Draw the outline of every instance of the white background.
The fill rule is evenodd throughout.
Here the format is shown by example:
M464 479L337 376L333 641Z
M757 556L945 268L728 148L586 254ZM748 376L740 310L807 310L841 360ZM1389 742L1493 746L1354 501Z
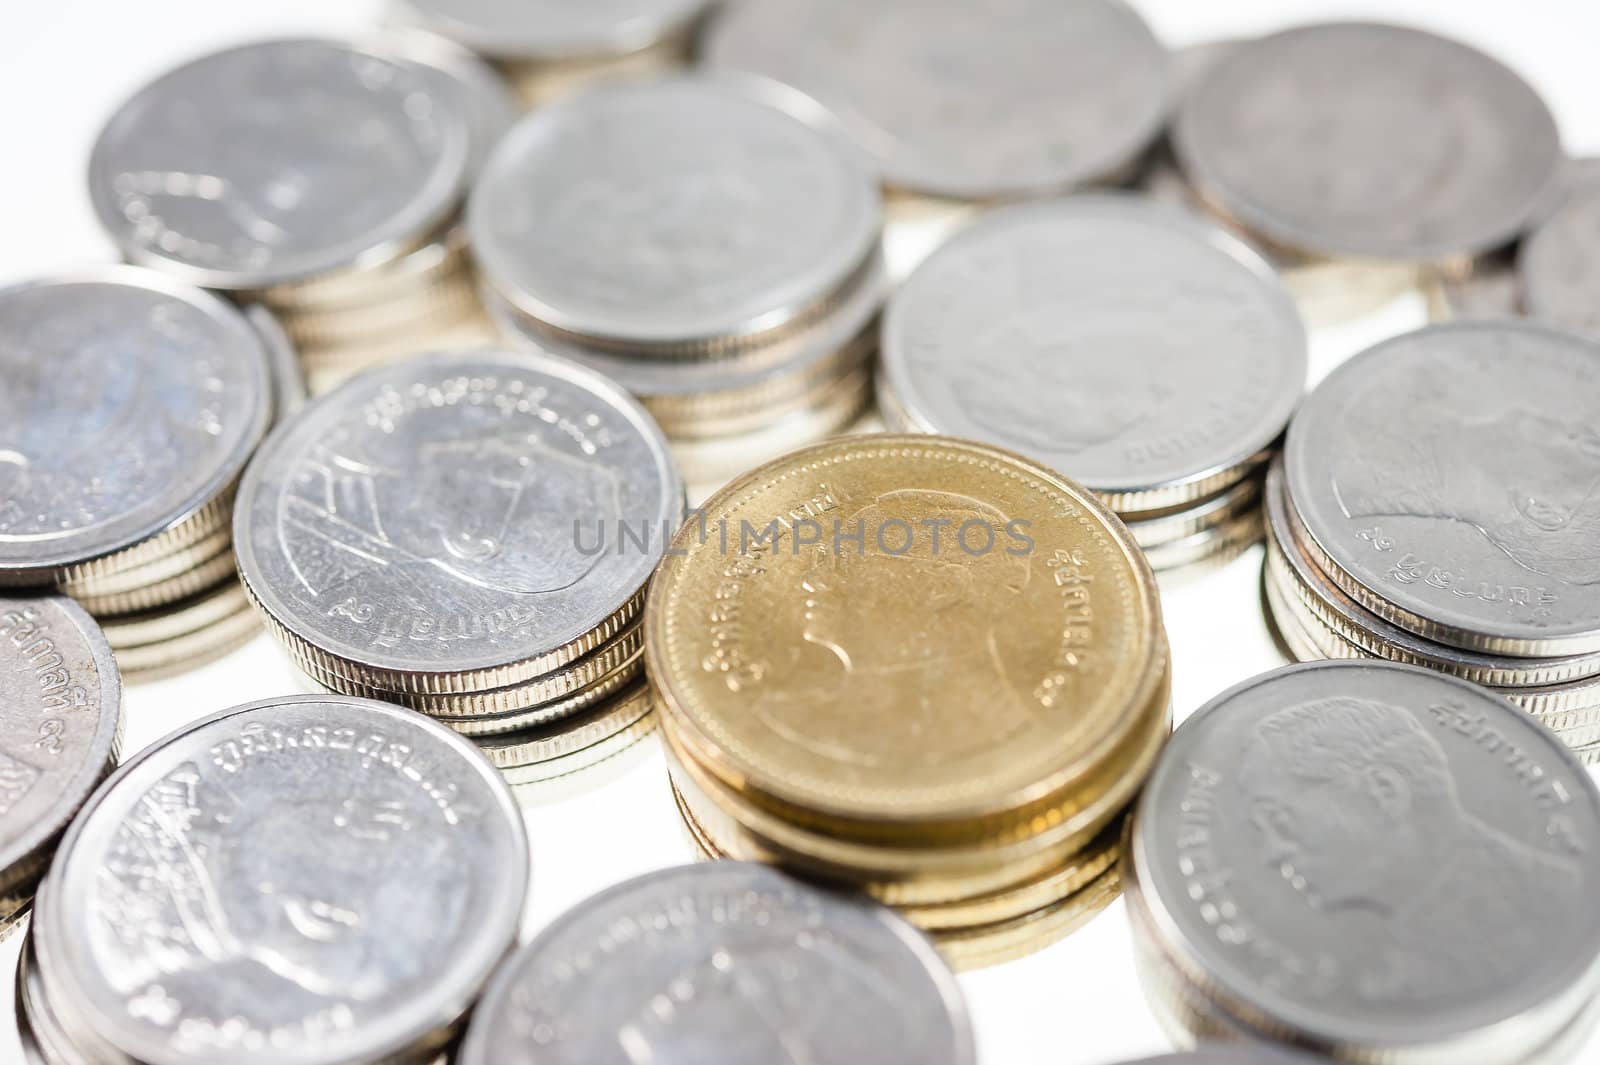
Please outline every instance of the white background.
M98 231L83 188L86 159L97 128L124 96L181 59L228 44L266 35L361 29L376 19L377 0L6 0L0 17L0 283L110 258L113 250ZM1571 152L1600 154L1600 5L1588 0L1391 0L1365 3L1319 0L1136 0L1159 34L1175 46L1216 37L1257 34L1294 23L1338 17L1365 17L1410 22L1445 32L1490 51L1518 70L1550 99ZM1074 937L1024 961L963 977L985 1065L1095 1065L1162 1051L1167 1046L1135 983L1121 902ZM574 797L527 806L535 872L526 923L530 932L589 894L628 876L689 859L657 751L646 750L625 769ZM1164 596L1175 664L1175 707L1180 720L1220 689L1282 663L1268 637L1257 606L1258 549L1225 570L1167 589ZM277 648L262 637L223 661L187 676L129 691L125 749L132 751L188 721L235 703L303 689ZM1422 301L1413 296L1366 320L1314 337L1313 378L1372 341L1423 322ZM9 1011L0 1005L0 1062L20 1061ZM0 948L0 974L13 972L18 938ZM0 1004L10 1002L6 975L0 975ZM1600 1060L1600 1040L1582 1058Z

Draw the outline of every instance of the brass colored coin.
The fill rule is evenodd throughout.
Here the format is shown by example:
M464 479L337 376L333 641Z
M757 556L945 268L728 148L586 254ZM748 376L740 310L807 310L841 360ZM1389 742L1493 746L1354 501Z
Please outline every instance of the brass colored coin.
M546 764L580 752L610 738L636 724L652 711L652 695L648 684L640 680L619 696L582 714L539 728L476 738L477 745L497 768L508 769Z
M933 938L936 946L949 964L958 971L970 971L1015 960L1037 952L1067 937L1108 907L1121 894L1122 880L1119 862L1077 892L1032 914L1006 921L948 932L936 933Z
M693 522L681 531L651 587L645 618L648 669L663 694L664 725L720 779L759 805L848 838L948 843L1009 832L1058 805L1126 742L1166 679L1166 651L1153 575L1127 529L1084 489L1017 455L953 438L887 435L841 438L785 456L734 481L705 504L706 537ZM720 541L765 529L774 535L762 544ZM830 539L835 531L863 536L863 549Z

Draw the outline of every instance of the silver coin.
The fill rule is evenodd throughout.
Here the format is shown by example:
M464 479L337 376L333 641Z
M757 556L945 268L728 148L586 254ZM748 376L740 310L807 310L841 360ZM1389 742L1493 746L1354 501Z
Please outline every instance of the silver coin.
M624 883L586 901L553 923L499 972L474 1015L460 1055L462 1065L629 1065L724 1065L801 1061L818 1065L969 1065L975 1058L968 1018L955 979L926 939L893 911L861 898L822 891L760 865L720 862L664 870Z
M280 424L294 414L306 402L307 390L305 376L293 344L277 317L262 304L253 304L244 309L246 316L261 338L268 360L272 385L273 405L273 426Z
M1225 483L1280 435L1304 389L1307 367L1306 335L1294 304L1264 260L1218 229L1170 208L1130 197L1085 196L1004 209L976 222L926 261L890 300L883 327L883 373L900 407L926 430L987 441L1029 455L1108 498L1116 509L1150 509L1201 497Z
M1557 209L1522 243L1517 260L1517 274L1529 315L1549 323L1600 338L1600 218L1600 178L1592 178L1571 190Z
M0 895L20 895L31 891L58 837L112 765L119 736L121 685L111 650L100 628L78 605L63 596L0 597L0 741Z
M514 684L554 668L585 640L637 599L683 512L683 487L662 435L644 411L615 385L584 368L542 355L489 352L427 356L365 373L309 406L270 438L244 478L236 504L234 533L241 575L270 616L339 676L353 666L372 671L391 690L413 690L390 676L471 675L478 688Z
M0 481L0 586L49 584L71 567L143 543L211 503L234 481L266 428L272 403L263 342L241 314L211 295L134 267L105 267L0 288Z
M870 175L837 142L799 116L802 103L782 87L737 79L685 76L644 83L609 86L539 110L514 129L491 159L468 207L471 241L489 283L517 308L542 323L597 343L646 348L713 344L777 329L826 299L859 269L879 243L882 204Z
M503 135L514 125L521 112L510 85L496 69L464 47L442 36L395 29L388 31L369 42L375 50L391 58L402 57L410 62L415 70L425 75L438 95L455 97L457 106L468 122L467 171L474 178Z
M1564 159L1554 119L1537 93L1510 69L1465 45L1418 30L1372 23L1335 23L1295 28L1238 46L1194 88L1177 114L1174 144L1189 179L1216 208L1276 244L1311 254L1425 261L1486 251L1511 242L1545 204L1559 181Z
M1314 1065L1314 1060L1301 1054L1262 1047L1247 1046L1204 1047L1190 1052L1167 1055L1127 1063L1127 1065Z
M437 77L378 49L331 40L295 39L250 44L197 59L163 76L136 94L108 123L95 147L90 164L90 194L102 224L129 258L212 288L257 290L390 258L436 226L457 204L468 177L471 129L459 96L439 90Z
M385 704L333 697L291 696L235 707L173 733L127 764L101 789L69 832L38 904L33 935L43 987L77 1042L97 1057L161 1065L227 1061L236 1065L354 1065L438 1047L515 940L528 879L527 838L512 793L471 744L416 714Z
M1466 682L1406 666L1358 662L1292 667L1252 679L1215 698L1177 730L1143 791L1131 840L1133 874L1155 930L1230 1015L1253 1017L1256 1030L1324 1047L1344 1060L1514 1062L1572 1021L1600 985L1600 910L1591 904L1600 880L1600 790L1559 740L1506 702Z
M937 196L983 200L1053 192L1119 177L1156 140L1165 119L1169 89L1168 55L1138 14L1120 0L1005 0L977 5L961 0L748 0L728 6L708 30L704 58L714 66L751 71L794 86L820 101L841 119L859 146L876 160L890 186Z
M1286 448L1287 485L1305 548L1323 571L1364 607L1427 638L1454 646L1503 654L1547 656L1600 651L1600 356L1600 345L1568 334L1516 321L1437 325L1380 343L1337 368L1308 398L1289 431Z
M562 60L634 52L648 47L687 28L708 6L708 0L588 0L578 5L565 0L397 0L398 17L457 41L479 53L503 60Z

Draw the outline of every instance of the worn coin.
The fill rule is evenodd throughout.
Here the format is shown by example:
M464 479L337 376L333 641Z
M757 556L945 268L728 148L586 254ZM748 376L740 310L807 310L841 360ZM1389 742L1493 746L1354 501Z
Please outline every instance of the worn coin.
M713 66L751 71L795 86L834 112L893 187L936 196L987 199L1050 193L1121 176L1158 137L1166 115L1169 86L1168 55L1138 14L1119 0L1015 0L979 5L953 0L749 0L725 7L708 31L703 53Z
M389 259L435 227L456 206L468 179L472 126L460 94L440 90L438 76L376 46L312 38L253 43L202 57L164 75L133 96L111 119L97 141L90 163L90 193L100 221L128 258L209 288L256 290Z
M1324 572L1367 610L1439 643L1502 654L1547 656L1600 651L1600 361L1600 344L1545 327L1508 321L1438 325L1385 341L1341 365L1311 394L1289 430L1285 459L1288 491L1302 544Z
M661 433L637 404L607 380L572 364L539 355L485 352L428 356L366 373L312 404L266 443L241 485L234 520L241 576L284 638L324 676L393 691L476 691L520 683L565 665L614 637L625 625L683 510L683 488Z
M956 981L926 940L894 912L862 898L823 891L759 865L717 861L670 869L632 880L595 896L555 921L498 973L473 1018L461 1055L462 1065L618 1065L647 1061L655 1065L714 1065L751 1062L871 1062L875 1065L969 1065L976 1060L970 1024Z
M701 75L602 88L539 110L514 129L495 152L471 200L467 216L473 245L490 287L532 319L598 346L694 354L768 334L819 308L866 263L879 242L882 200L867 169L809 119L816 106L778 85Z
M27 895L48 862L53 845L95 786L111 769L120 732L121 683L110 648L98 626L77 604L61 596L0 597L0 740L0 896Z
M273 404L267 361L260 338L242 315L215 297L148 271L129 267L104 267L0 288L0 497L0 586L42 585L136 564L131 548L153 558L187 546L224 522L226 511L213 515L266 429Z
M1465 681L1406 666L1370 663L1325 663L1286 668L1248 681L1213 699L1176 732L1142 795L1129 850L1139 903L1156 934L1206 994L1260 1034L1328 1047L1344 1060L1521 1062L1521 1054L1561 1029L1591 1001L1600 978L1600 913L1589 903L1600 880L1600 790L1559 740L1506 702Z
M450 38L482 54L503 60L566 60L632 52L641 50L688 28L707 6L709 0L588 0L580 5L558 0L400 0L396 5L398 17Z
M1564 160L1555 121L1540 96L1515 73L1475 49L1423 31L1374 23L1332 23L1295 28L1237 46L1194 86L1177 113L1174 146L1188 178L1216 209L1275 244L1314 255L1428 261L1484 252L1509 243L1543 209L1559 182Z
M363 700L297 695L235 707L177 731L127 764L101 789L69 832L38 907L34 933L42 985L73 1039L96 1057L158 1065L217 1062L327 1065L387 1060L440 1046L515 940L528 878L527 839L512 793L469 742L407 710Z
M1197 500L1237 480L1278 438L1303 392L1307 370L1306 332L1292 301L1265 260L1217 228L1161 205L1128 197L1086 196L1005 209L975 223L927 260L890 300L883 327L883 376L900 409L921 429L978 439L1027 454L1095 491L1116 510L1148 510Z
M1542 321L1600 338L1600 259L1600 178L1593 177L1567 194L1560 207L1523 242L1517 260L1517 273L1528 312Z

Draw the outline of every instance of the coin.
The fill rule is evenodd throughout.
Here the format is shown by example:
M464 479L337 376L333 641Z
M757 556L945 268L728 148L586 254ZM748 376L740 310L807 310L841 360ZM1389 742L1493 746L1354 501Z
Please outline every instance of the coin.
M1292 514L1301 543L1323 572L1361 605L1395 624L1440 643L1499 654L1552 656L1600 651L1600 465L1600 345L1554 330L1517 322L1477 322L1434 326L1385 341L1341 365L1310 395L1288 432L1285 467Z
M929 258L890 300L883 327L883 381L911 422L922 429L979 439L1023 452L1092 489L1117 511L1142 511L1196 501L1238 480L1275 443L1304 389L1307 366L1306 333L1292 301L1264 260L1215 227L1162 206L1128 197L1086 196L1010 208L983 217Z
M1514 72L1472 48L1429 33L1399 26L1353 22L1301 26L1237 46L1194 86L1178 111L1172 137L1186 176L1216 209L1275 244L1317 255L1428 262L1484 252L1511 242L1548 202L1560 177L1563 159L1556 123L1541 97Z
M471 124L458 96L440 91L436 77L376 47L332 40L292 39L250 44L204 56L166 74L137 93L114 115L99 137L90 162L90 192L100 221L128 258L211 288L258 290L392 258L440 223L458 202L468 178Z
M1121 516L1139 545L1149 551L1214 529L1259 510L1263 483L1259 476L1251 476L1199 503L1186 507L1150 512L1143 516L1136 512Z
M577 5L555 0L400 0L395 5L399 17L456 41L484 55L504 60L562 60L639 51L687 29L707 6L707 0L613 0Z
M48 862L57 839L114 762L120 729L121 683L108 643L95 622L74 602L61 596L0 597L0 722L0 780L5 800L0 806L0 897L28 896Z
M976 1060L970 1023L955 979L922 936L890 910L856 897L822 891L761 866L721 861L665 870L629 881L593 897L554 922L499 972L475 1013L460 1055L462 1065L659 1062L774 1061L786 1060L871 1062L875 1065L969 1065Z
M273 388L273 425L280 424L297 411L306 401L306 381L293 344L272 311L260 304L251 304L243 311L261 338L267 356Z
M877 246L881 224L881 198L867 170L810 120L816 107L781 86L701 75L601 88L537 111L509 133L489 162L467 209L472 244L488 285L526 316L596 347L645 352L697 354L750 342L790 325L822 305L864 265Z
M841 0L751 0L726 7L712 22L702 49L712 66L750 71L797 87L838 115L860 148L878 164L889 186L937 196L982 200L1046 194L1113 179L1131 167L1162 131L1169 93L1169 56L1137 13L1119 0L1012 0L999 7L952 0L882 0L869 4Z
M527 882L527 838L511 792L467 741L407 710L361 700L299 695L234 707L181 729L130 761L100 790L68 833L35 917L34 940L42 986L75 1042L96 1058L173 1065L189 1062L335 1063L416 1058L444 1043L490 973L514 943Z
M1128 853L1137 890L1129 902L1194 983L1234 1021L1260 1036L1326 1047L1343 1060L1519 1062L1591 1003L1600 977L1600 913L1588 904L1600 872L1600 790L1556 738L1504 701L1464 681L1407 666L1370 663L1324 663L1281 670L1244 682L1201 708L1175 734L1141 797Z
M649 685L637 680L626 690L598 706L579 715L545 726L479 737L476 742L485 755L497 768L506 769L557 762L610 739L638 724L652 712L652 702Z
M1310 1065L1313 1060L1302 1055L1261 1047L1235 1046L1231 1047L1211 1047L1189 1052L1144 1059L1126 1065Z
M261 340L239 312L206 293L134 267L100 267L0 288L0 374L8 384L0 393L0 586L39 586L119 570L190 545L226 522L227 492L266 429L271 412L271 385Z
M668 725L724 782L786 814L824 820L839 838L872 838L886 832L928 840L998 831L1026 820L1136 731L1139 709L1151 704L1165 677L1165 646L1152 577L1130 535L1088 493L1028 459L949 437L844 437L793 453L732 482L704 505L698 522L685 526L652 583L645 617L647 670L659 688Z
M1559 208L1524 241L1518 254L1516 270L1530 315L1543 321L1594 337L1600 337L1600 311L1595 305L1594 294L1600 282L1600 178L1592 177L1568 193Z
M367 372L312 404L268 441L241 484L234 531L241 575L283 641L327 682L343 679L391 692L470 692L522 683L564 666L612 640L633 615L643 586L682 515L683 490L663 437L642 409L613 384L579 366L536 355L487 351L429 356Z

